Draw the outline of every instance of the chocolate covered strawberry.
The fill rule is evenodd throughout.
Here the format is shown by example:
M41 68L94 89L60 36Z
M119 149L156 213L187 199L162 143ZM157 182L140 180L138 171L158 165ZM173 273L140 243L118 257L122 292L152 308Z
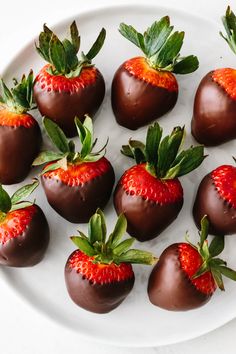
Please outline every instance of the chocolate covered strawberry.
M26 201L25 200L34 190L39 185L37 180L31 184L23 186L10 197L0 184L0 264L15 267L22 267L33 266L41 261L46 251L49 241L49 227L43 211L34 203Z
M199 64L197 57L192 55L185 57L180 57L180 51L183 44L185 32L174 32L172 35L173 28L170 24L170 18L166 16L155 22L143 34L139 33L131 26L121 23L119 30L122 35L142 50L144 56L130 59L126 61L118 68L113 79L112 86L112 108L117 121L120 125L133 130L145 125L165 114L175 106L178 95L178 84L174 74L187 74L196 70Z
M45 25L39 37L39 43L36 47L38 53L49 63L41 69L35 80L34 89L34 97L40 112L57 123L69 138L76 135L76 129L74 123L74 117L76 116L83 122L85 113L93 117L102 103L105 93L105 83L102 75L98 69L91 63L102 47L105 39L106 33L105 29L102 29L94 44L86 54L82 52L79 60L77 56L80 46L80 38L75 21L70 25L70 34L71 38L60 41L58 37Z
M4 81L0 79L1 92L0 99L0 183L5 184L12 184L20 182L25 179L29 172L34 159L40 151L41 141L41 132L37 122L28 111L33 108L32 95L33 73L32 70L26 78L24 74L19 84L15 79L15 86L10 89L5 85Z
M126 171L121 178L118 183L114 193L114 205L118 214L124 213L127 219L128 225L127 231L130 235L135 237L140 241L144 241L152 239L159 235L178 215L183 205L183 189L178 177L182 176L190 172L199 166L202 162L204 158L202 146L190 147L189 149L180 151L184 136L184 128L178 127L174 128L171 134L162 139L162 130L158 123L155 123L148 128L146 139L146 145L136 140L130 140L128 146L123 146L121 152L125 155L134 158L137 164Z
M199 186L193 208L193 215L197 226L200 227L201 218L205 215L207 215L210 223L210 233L216 235L224 235L236 233L236 167L229 165L221 165L212 171L203 178Z
M89 311L97 313L106 313L111 311L121 304L133 288L135 278L131 263L145 264L150 265L155 263L156 259L151 253L144 251L134 249L130 249L134 241L134 238L129 238L122 241L123 234L125 233L127 225L124 215L120 215L113 231L107 239L106 225L104 215L99 208L91 218L88 227L88 237L79 231L80 235L71 237L72 240L79 249L73 252L68 259L65 268L65 278L67 289L72 300L79 306Z
M232 68L221 68L210 71L201 81L197 90L195 97L192 122L192 134L197 141L207 146L214 146L236 138L236 69ZM223 22L226 32L226 37L221 33L222 37L226 40L233 52L236 54L236 17L228 6L225 16L223 18Z
M236 271L227 267L225 262L217 256L223 251L224 245L224 237L215 237L209 246L207 241L208 231L208 221L205 216L201 222L200 242L195 246L189 242L172 244L164 250L160 257L149 278L148 291L149 298L152 304L167 310L176 311L184 311L194 309L202 306L209 301L217 288L224 290L222 275L236 281Z
M93 141L93 128L91 118L87 116L83 125L77 117L74 123L77 129L82 146L80 152L75 152L75 145L72 140L68 140L61 129L54 122L47 118L43 119L44 128L53 144L58 148L59 152L47 151L41 152L34 162L33 165L39 165L47 163L43 170L41 177L42 184L49 204L54 208L56 212L69 221L74 223L87 222L98 207L104 208L110 197L114 183L115 178L113 168L109 161L104 157L105 151L105 146L97 152L92 152L97 140Z

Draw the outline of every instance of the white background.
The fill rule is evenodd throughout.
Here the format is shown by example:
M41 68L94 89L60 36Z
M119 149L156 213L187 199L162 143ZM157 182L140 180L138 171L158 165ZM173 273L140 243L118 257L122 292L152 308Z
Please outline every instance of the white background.
M89 342L66 329L56 325L21 300L4 281L0 279L1 296L0 309L0 354L60 354L64 353L103 354L126 354L141 353L150 354L155 353L164 354L193 354L197 353L236 354L235 344L236 320L233 321L217 330L199 338L183 343L164 347L145 349L118 348ZM15 54L32 38L38 34L45 22L50 26L64 18L78 14L82 11L116 3L147 3L148 1L141 1L135 0L123 1L105 0L101 1L91 0L87 1L73 0L53 1L47 0L29 1L23 0L19 1L9 0L1 3L0 12L0 41L1 45L0 60L0 73ZM187 0L175 0L155 1L149 0L148 2L169 7L174 7L218 21L220 28L220 19L228 3L236 12L236 3L232 1L216 0L199 0L194 2ZM45 293L48 289L42 289Z

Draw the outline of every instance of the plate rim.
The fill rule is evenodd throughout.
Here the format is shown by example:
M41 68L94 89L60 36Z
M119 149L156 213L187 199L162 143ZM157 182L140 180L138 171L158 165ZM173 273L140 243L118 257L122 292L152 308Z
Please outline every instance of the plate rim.
M174 339L167 342L156 342L155 340L150 343L145 343L141 345L134 342L122 343L122 342L107 338L108 339L97 337L95 338L85 332L78 332L77 328L68 327L60 321L59 323L45 313L41 308L36 308L33 303L26 300L22 293L15 288L11 282L7 282L8 288L23 302L41 316L48 319L52 323L63 330L65 328L72 333L77 336L97 343L117 346L123 348L142 348L159 347L181 343L198 338L215 330L220 328L236 318L236 313L223 321L220 326L217 324L207 331L200 328L197 334L190 335L184 338L180 337L178 339ZM146 5L144 1L135 4L120 3L113 5L98 5L94 6L90 9L83 10L78 12L74 15L68 16L64 19L53 21L50 27L53 29L58 26L64 26L75 18L84 20L88 16L100 15L105 12L109 13L118 10L117 11L138 9L139 11L143 9L146 10L157 9L168 12L173 11L179 15L190 16L196 20L203 21L217 28L218 22L212 18L208 19L207 17L197 14L172 6L165 6L162 4L158 4L151 0ZM30 46L34 44L38 37L35 33L27 41L18 52L11 56L8 62L1 69L2 77L7 74L8 69ZM7 279L7 268L5 272L3 268L1 273L4 274L4 278Z

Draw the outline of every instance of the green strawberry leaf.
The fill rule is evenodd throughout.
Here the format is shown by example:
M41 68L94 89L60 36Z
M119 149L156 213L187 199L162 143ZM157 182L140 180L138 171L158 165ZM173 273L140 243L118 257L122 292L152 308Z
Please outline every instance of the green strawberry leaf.
M83 144L84 140L86 136L86 130L82 123L81 122L78 117L75 117L75 123L81 144Z
M192 279L195 279L202 275L208 271L209 271L209 266L207 262L205 260L197 271L192 277Z
M230 278L232 280L236 281L236 271L233 270L225 266L217 266L216 268L220 273L228 278Z
M182 176L187 174L197 168L203 161L206 157L205 155L204 157L204 146L197 146L195 147L191 147L187 150L180 152L172 164L171 167L163 178L165 179L169 179Z
M215 236L212 241L209 247L209 252L212 258L217 256L223 251L225 243L224 240L224 236Z
M99 34L96 40L89 51L86 55L86 58L90 61L98 54L102 47L104 43L106 36L106 31L103 27Z
M91 134L92 138L93 136L93 122L91 118L87 115L85 115L85 119L83 123L84 128L88 128L87 129Z
M71 140L68 142L70 153L75 153L75 144L73 140Z
M66 153L70 152L68 141L64 133L58 125L48 118L44 116L43 121L43 125L45 129L48 136L52 142L62 153Z
M64 39L62 43L64 48L66 57L67 71L75 70L76 69L78 65L78 61L77 54L76 50L72 43L67 39Z
M225 290L223 281L222 276L220 272L214 268L210 270L212 271L211 272L213 276L214 280L216 284L219 288L219 289L223 291Z
M33 202L23 201L18 203L17 203L13 205L12 206L10 211L15 211L17 210L26 208L33 205L35 203Z
M168 16L166 16L157 21L155 21L147 30L144 34L144 42L146 50L147 56L149 58L151 57L159 51L166 41L173 29L173 26L170 26L170 20Z
M91 245L92 243L92 245L97 241L103 241L103 235L102 220L101 215L97 213L96 213L90 218L88 226L88 238Z
M91 152L92 146L92 136L89 130L85 127L84 126L86 133L85 138L82 144L81 154L81 158L83 159Z
M135 238L129 238L125 240L118 244L113 250L113 254L117 256L119 256L124 253L128 251L133 244L135 240Z
M148 54L146 52L146 49L144 43L144 38L142 34L136 31L136 29L130 25L126 25L125 23L121 23L119 29L119 31L122 35L123 36L134 44L144 52L144 54Z
M118 31L127 39L141 49L146 56L147 61L152 68L159 70L173 71L180 74L186 74L192 72L198 68L198 60L195 56L191 55L184 58L180 58L180 51L182 47L184 38L184 32L179 32L177 31L171 34L174 27L170 25L170 20L168 16L164 16L158 21L156 21L142 34L137 31L134 27L121 23Z
M142 142L135 140L130 139L129 141L129 145L123 145L121 151L122 154L129 157L134 158L137 164L141 163L146 162L146 157L145 146Z
M201 224L200 241L200 245L199 243L200 248L202 248L206 239L207 239L209 226L209 222L206 214L201 220Z
M72 43L75 49L76 53L78 53L80 46L80 38L78 29L75 21L73 21L70 27L70 31Z
M94 256L96 253L94 249L88 240L84 238L76 236L72 236L71 239L78 248L84 253L89 256Z
M183 58L179 60L174 64L173 71L176 74L188 74L193 72L197 70L199 66L199 62L197 57L193 55L189 55L189 56Z
M162 135L162 129L159 125L158 123L154 123L154 124L148 127L148 129L146 139L146 156L147 160L151 165L156 166L158 161L158 151Z
M157 260L150 252L143 251L141 250L131 249L126 252L120 255L115 258L115 261L119 263L125 262L126 263L136 263L140 264L151 265L155 264Z
M50 171L53 171L57 169L61 168L61 165L59 161L58 161L54 163L51 163L43 169L43 171L39 174L42 175Z
M17 190L11 197L11 201L12 205L19 203L22 199L26 199L29 195L33 193L34 190L38 187L39 183L39 182L36 178L33 182L33 183L26 185Z
M127 221L124 215L125 214L120 214L117 220L115 227L113 231L109 237L108 242L108 246L112 248L113 249L118 245L121 239L126 231L127 227Z
M32 166L36 166L44 164L50 162L62 159L63 157L67 157L68 155L68 153L65 154L51 151L43 151L39 153L39 154L34 161L33 160Z
M104 242L105 242L107 233L106 225L105 216L102 210L101 209L97 209L96 214L99 214L101 219L101 231L102 237L101 241Z
M39 47L35 44L37 52L48 62L50 62L49 51L49 44L53 33L52 32L44 23L44 28L43 26L44 32L41 32L39 36Z
M165 68L172 64L175 59L178 55L182 47L185 33L183 32L178 32L176 31L168 38L158 53L155 59L155 65L160 68Z
M221 31L220 34L222 37L228 44L233 52L236 54L236 17L234 13L231 9L230 6L228 6L226 11L225 16L222 17L222 20L224 27L226 31L226 37Z
M10 211L12 203L11 204L11 199L8 193L3 189L2 185L0 185L0 211L4 213L8 213L6 212Z
M172 132L170 136L167 136L161 141L160 146L158 144L158 155L157 168L157 172L159 176L164 178L165 177L167 172L175 159L180 147L182 144L184 137L185 133L184 128L179 127L175 127Z
M49 45L49 54L50 62L52 63L56 70L58 74L64 74L66 71L66 53L63 45L59 39L55 34L52 34Z
M13 101L13 96L11 92L7 87L2 78L0 78L1 97L3 102L7 104L8 104L8 103Z

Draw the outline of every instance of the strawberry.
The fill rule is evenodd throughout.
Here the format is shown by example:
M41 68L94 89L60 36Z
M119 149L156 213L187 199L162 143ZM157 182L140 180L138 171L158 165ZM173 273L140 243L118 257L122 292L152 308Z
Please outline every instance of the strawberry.
M31 202L24 201L24 199L33 192L38 185L38 181L36 179L32 184L26 185L22 187L18 190L10 197L0 184L0 264L15 267L20 267L33 266L41 261L47 248L49 241L49 229L47 221L43 212L38 205Z
M128 232L132 236L136 237L139 241L145 241L156 237L178 216L183 204L183 190L178 177L185 175L199 166L204 159L202 146L191 147L187 150L179 151L184 139L184 128L178 127L174 128L171 134L161 140L162 134L162 129L157 122L148 128L146 139L146 145L139 141L133 140L129 140L129 145L123 146L121 152L125 155L134 158L137 164L126 171L121 178L118 183L114 193L114 204L117 214L124 213L128 222Z
M133 130L145 125L163 115L173 108L176 103L178 95L178 83L173 73L178 74L187 74L196 70L199 64L197 57L192 55L185 57L180 57L180 51L183 44L185 32L175 32L171 34L173 28L170 24L170 18L166 16L156 21L142 34L137 32L134 28L123 23L120 24L119 32L127 39L137 46L144 53L144 57L135 57L126 61L119 67L114 76L112 84L112 106L114 114L118 124Z
M0 97L0 183L5 184L12 184L20 182L25 179L29 172L33 161L39 152L42 140L40 128L36 120L27 112L33 108L32 92L33 78L33 73L31 70L28 77L23 76L21 81L18 83L15 79L15 87L9 89L1 78L0 83L2 94Z
M173 311L184 311L194 309L200 307L210 300L217 287L224 291L222 275L236 281L236 271L226 267L226 262L217 257L223 250L224 246L224 237L215 237L208 248L207 238L208 234L208 221L206 215L201 221L201 226L200 241L197 246L190 243L175 243L166 248L161 255L159 261L153 270L150 276L148 286L148 292L149 298L152 304L165 309Z
M105 218L102 211L99 208L90 219L88 227L88 236L86 236L79 230L80 236L75 236L71 237L72 240L79 249L75 250L68 258L65 268L65 278L67 289L72 300L79 306L89 311L97 313L107 313L119 306L133 288L135 278L131 263L148 264L154 264L156 260L154 256L148 252L134 249L130 249L134 241L133 237L122 241L122 237L126 230L127 225L126 218L121 214L116 223L114 230L107 239Z
M84 119L84 115L88 114L93 117L102 103L105 93L105 83L102 75L98 69L91 63L102 47L105 39L106 33L104 27L101 31L95 42L87 54L81 52L81 58L78 59L77 54L80 48L80 37L75 20L70 27L70 34L71 38L60 41L58 37L45 25L39 37L39 45L35 47L37 51L48 63L40 71L35 80L34 89L34 97L41 114L47 116L58 124L68 137L76 136L76 129L74 123L74 117L77 116L82 122Z
M99 152L92 152L97 140L93 141L93 127L91 118L87 116L83 124L75 117L75 125L77 129L82 146L80 152L75 152L75 145L73 141L68 141L62 130L54 122L47 118L43 119L44 128L53 144L58 148L59 152L47 151L41 152L32 165L39 165L47 163L42 172L41 177L42 184L45 191L48 202L56 212L69 221L74 223L87 222L98 207L104 208L110 197L114 183L115 176L113 168L109 161L104 157L106 144Z
M220 68L209 72L201 81L198 88L195 96L192 123L192 134L197 141L207 146L215 146L236 138L236 121L235 117L236 107L236 70L231 68ZM223 23L226 30L226 37L221 32L221 35L227 42L236 55L236 16L228 6L225 16L223 18Z
M197 226L200 227L200 219L206 214L208 217L210 224L210 233L216 235L224 235L236 233L236 167L229 165L221 165L212 171L203 178L199 186L196 197L193 209L193 215Z

